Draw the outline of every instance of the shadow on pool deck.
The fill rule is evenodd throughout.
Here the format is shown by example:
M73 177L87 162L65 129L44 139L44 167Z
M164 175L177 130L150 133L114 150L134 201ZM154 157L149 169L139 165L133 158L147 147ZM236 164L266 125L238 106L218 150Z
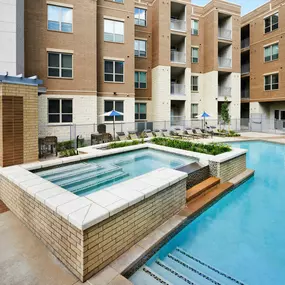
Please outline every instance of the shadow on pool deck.
M10 210L8 212L0 214L0 259L1 285L64 285L83 284L80 282L77 283L78 279L63 266L47 249L16 217Z

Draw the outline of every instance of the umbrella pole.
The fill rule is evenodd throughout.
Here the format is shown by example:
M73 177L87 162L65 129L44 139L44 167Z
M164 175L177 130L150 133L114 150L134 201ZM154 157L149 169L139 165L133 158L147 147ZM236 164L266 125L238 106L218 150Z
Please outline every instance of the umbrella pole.
M115 116L113 116L113 140L115 140Z

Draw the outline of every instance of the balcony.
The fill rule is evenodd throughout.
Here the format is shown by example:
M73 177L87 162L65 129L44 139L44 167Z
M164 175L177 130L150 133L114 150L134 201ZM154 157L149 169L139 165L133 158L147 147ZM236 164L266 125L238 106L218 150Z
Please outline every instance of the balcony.
M219 29L218 35L219 39L232 40L232 31L230 29L220 28Z
M250 43L250 42L249 38L245 38L247 39L242 39L241 42L241 49L248 48Z
M231 68L232 66L232 59L223 57L219 57L218 59L218 63L220 68Z
M183 96L187 95L185 93L185 85L183 84L171 83L171 95L176 95Z
M241 90L241 99L249 99L250 97L250 93L249 89L244 89L246 90Z
M242 64L241 67L241 74L243 75L244 74L248 74L250 71L250 64L248 63L244 64Z
M176 63L180 63L185 64L186 62L186 54L184 52L176 51L171 51L171 62Z
M170 26L171 30L183 32L187 31L186 30L186 22L185 20L171 19L171 23Z
M232 88L230 87L219 86L219 91L218 96L221 97L231 97L231 92Z

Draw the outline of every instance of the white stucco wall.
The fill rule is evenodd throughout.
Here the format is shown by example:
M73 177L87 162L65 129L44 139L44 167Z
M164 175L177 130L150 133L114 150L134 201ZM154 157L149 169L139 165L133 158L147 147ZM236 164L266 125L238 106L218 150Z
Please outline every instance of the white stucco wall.
M59 141L75 139L78 134L87 139L91 139L90 138L91 133L97 132L97 96L93 95L79 95L41 95L38 102L39 108L39 137L50 136L58 136ZM48 98L73 99L73 120L72 124L48 124Z
M8 72L11 76L19 74L24 72L24 27L24 11L23 0L0 0L0 66L0 73L4 73Z
M204 97L203 104L203 110L201 111L204 111L210 114L212 119L217 120L218 116L218 73L217 71L214 71L203 74L203 94L200 94Z

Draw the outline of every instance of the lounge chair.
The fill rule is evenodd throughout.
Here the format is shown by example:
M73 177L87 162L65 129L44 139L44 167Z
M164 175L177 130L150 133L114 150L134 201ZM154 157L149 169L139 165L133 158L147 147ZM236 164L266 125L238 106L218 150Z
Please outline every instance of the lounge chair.
M117 135L120 141L124 141L129 139L128 138L124 132L116 132Z
M228 133L225 133L219 132L212 128L213 127L208 127L208 132L213 135L225 137L227 134Z
M162 135L161 131L157 129L156 128L153 132L156 138L157 137L161 137Z
M132 139L130 140L138 140L139 138L137 135L135 131L129 131L128 133L130 138Z
M161 129L161 132L162 136L167 137L171 137L171 135L169 131L170 130L165 129Z
M210 135L206 133L204 133L200 130L202 129L196 128L195 130L196 134L203 136L205 138L210 137Z
M201 136L193 132L193 130L189 128L186 129L186 134L190 135L191 137L195 139L196 138L201 138Z
M153 138L154 137L152 131L149 129L146 129L146 131L145 129L143 133L146 135L147 138Z

